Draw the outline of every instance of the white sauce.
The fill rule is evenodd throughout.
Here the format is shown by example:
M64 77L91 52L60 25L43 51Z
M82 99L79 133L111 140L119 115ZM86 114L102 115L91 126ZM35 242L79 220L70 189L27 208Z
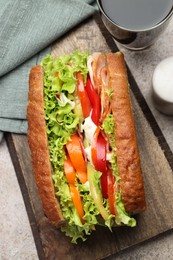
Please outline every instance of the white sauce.
M87 140L89 144L91 144L93 137L97 127L93 122L91 118L91 116L90 116L86 118L84 122L81 126L81 131L85 131L84 132L86 139Z
M88 160L93 166L91 151L91 146L89 146L84 149Z
M80 131L83 132L84 132L85 137L89 145L86 147L85 148L85 152L88 160L93 166L91 151L91 145L93 138L95 132L97 127L93 122L90 116L86 118L83 124L81 124ZM112 152L108 152L107 154L106 152L106 160L109 161L110 161L112 156Z

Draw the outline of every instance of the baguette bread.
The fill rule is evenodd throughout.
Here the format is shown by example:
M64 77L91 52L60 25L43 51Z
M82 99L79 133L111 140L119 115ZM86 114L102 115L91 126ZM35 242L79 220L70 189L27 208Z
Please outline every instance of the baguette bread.
M114 91L112 93L111 105L114 118L115 126L115 137L117 150L116 155L117 153L118 170L121 178L120 185L122 193L122 197L126 211L132 213L138 213L145 210L146 206L141 167L136 135L135 125L132 107L130 97L129 90L129 86L124 59L122 53L119 52L114 54L113 53L107 54L108 76L109 88Z
M55 195L52 179L52 170L49 155L48 143L47 141L46 124L44 114L44 109L43 86L43 67L39 65L32 67L29 78L29 87L28 106L27 110L28 128L28 142L30 147L32 163L35 176L35 180L42 203L44 211L49 220L54 226L59 227L65 223L64 219L62 215L59 203Z
M99 62L98 61L94 64L96 72L102 61L102 57L106 66L108 84L107 87L104 91L110 90L112 94L109 102L107 99L109 94L105 94L105 100L107 110L103 110L102 118L105 118L106 111L112 111L114 122L114 135L116 142L116 154L119 179L115 185L114 183L114 192L118 193L120 191L124 207L127 214L135 214L144 211L146 207L144 188L140 163L140 159L137 142L135 125L132 106L130 98L127 74L124 58L122 53L118 52L118 53L101 54ZM64 219L61 208L61 204L59 203L59 199L55 194L57 190L57 186L55 189L52 176L53 172L53 168L50 161L50 155L47 132L46 129L46 122L44 108L44 86L43 82L44 72L44 67L40 65L33 67L30 72L29 79L29 89L27 115L28 123L28 139L37 188L41 199L45 215L46 215L52 225L59 227L67 225L67 220ZM101 87L102 89L101 79L93 79L99 83L99 92L102 92ZM115 215L119 213L115 208ZM60 74L56 72L56 76ZM59 93L56 97L59 98ZM130 225L133 226L132 222ZM94 56L99 56L99 54Z

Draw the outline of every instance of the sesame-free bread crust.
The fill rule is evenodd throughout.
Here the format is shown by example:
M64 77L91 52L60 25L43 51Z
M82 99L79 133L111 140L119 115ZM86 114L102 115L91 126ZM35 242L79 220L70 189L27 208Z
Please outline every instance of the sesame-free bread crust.
M146 209L146 205L142 174L141 169L137 141L135 125L133 113L129 91L128 80L124 58L123 54L120 52L114 53L116 54L110 53L107 55L108 75L108 81L109 87L112 91L111 102L112 111L114 118L115 126L115 130L116 148L118 168L119 174L121 178L120 181L120 187L122 194L122 199L124 203L126 211L130 213L138 213Z
M43 70L42 66L38 65L31 68L29 79L29 84L28 105L27 109L28 129L28 141L30 149L33 168L36 183L38 190L42 203L44 212L51 224L57 227L61 226L65 223L60 207L59 203L55 195L52 178L52 171L51 164L49 158L49 153L47 137L46 128L46 124L44 116L44 108L43 85Z

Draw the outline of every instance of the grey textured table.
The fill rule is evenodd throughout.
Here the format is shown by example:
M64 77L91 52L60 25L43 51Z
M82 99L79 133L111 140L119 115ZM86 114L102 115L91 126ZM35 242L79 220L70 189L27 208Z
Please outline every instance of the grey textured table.
M5 140L0 145L0 174L1 172L0 191L1 194L0 199L1 210L0 215L0 259L7 260L11 260L38 259L37 252L25 207L16 175ZM154 108L151 96L151 82L152 74L156 65L163 59L173 55L173 19L166 31L158 41L151 47L143 51L134 52L125 49L120 46L118 47L124 52L126 61L147 103L163 133L173 153L173 140L172 136L173 130L173 117L166 116L160 113ZM173 259L173 230L162 234L158 237L129 249L125 250L117 255L109 257L108 259Z

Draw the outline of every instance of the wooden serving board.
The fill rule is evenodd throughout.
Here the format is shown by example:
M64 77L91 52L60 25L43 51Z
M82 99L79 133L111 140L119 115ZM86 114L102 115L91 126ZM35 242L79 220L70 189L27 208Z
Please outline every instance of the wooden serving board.
M6 138L23 196L28 214L38 253L40 259L84 259L102 259L108 256L119 252L124 249L138 244L173 228L173 216L172 218L173 206L172 200L173 196L173 156L159 128L129 70L128 70L131 93L134 110L138 141L145 187L147 203L147 211L136 217L138 225L134 228L123 227L115 228L112 233L105 228L100 227L90 236L86 242L75 245L71 244L70 239L49 224L43 213L39 197L38 196L34 181L29 150L27 142L27 137L22 135L7 134ZM52 50L52 54L56 56L65 53L69 53L77 49L83 50L88 49L91 53L95 51L117 51L117 48L112 39L103 26L99 18L97 17L88 20L56 42L53 46Z

